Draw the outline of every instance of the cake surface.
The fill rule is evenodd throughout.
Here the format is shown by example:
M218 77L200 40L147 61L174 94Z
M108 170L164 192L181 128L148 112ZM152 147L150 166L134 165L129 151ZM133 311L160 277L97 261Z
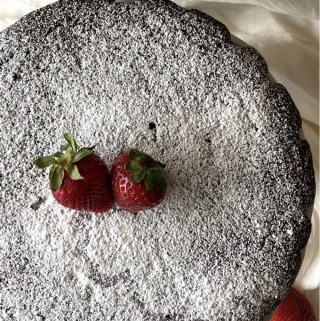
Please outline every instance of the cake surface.
M179 320L183 321L236 320L258 321L270 313L292 284L300 266L300 250L305 246L311 227L306 211L313 201L315 186L310 150L307 142L300 137L301 119L295 106L284 86L271 82L264 59L252 47L241 47L231 42L229 32L224 25L199 11L182 9L168 1L137 1L132 5L103 0L81 1L64 0L31 13L0 34L0 125L2 158L0 164L1 203L0 228L0 316L5 320ZM32 160L42 155L52 154L64 132L73 132L80 145L97 144L96 151L110 167L113 160L121 151L134 147L147 152L166 164L169 185L167 199L155 209L131 215L114 207L112 211L100 216L68 210L56 203L50 194L46 175L33 167Z

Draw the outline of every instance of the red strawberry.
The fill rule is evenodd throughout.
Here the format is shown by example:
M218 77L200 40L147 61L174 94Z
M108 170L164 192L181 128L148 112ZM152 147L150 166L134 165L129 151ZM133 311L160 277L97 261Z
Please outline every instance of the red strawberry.
M54 197L60 204L72 209L94 212L98 213L108 211L113 205L113 198L109 171L100 157L93 153L93 147L79 149L72 134L67 133L63 137L68 141L66 145L61 146L60 151L52 155L39 158L34 161L35 165L42 169L51 166L49 178L51 190Z
M316 321L316 319L310 304L304 296L299 292L293 288L290 289L286 296L280 304L273 315L270 321Z
M132 148L128 153L123 153L115 160L111 170L111 176L113 195L120 208L126 211L132 212L136 212L152 208L159 204L164 199L167 186L164 168L164 165L156 161L151 156Z

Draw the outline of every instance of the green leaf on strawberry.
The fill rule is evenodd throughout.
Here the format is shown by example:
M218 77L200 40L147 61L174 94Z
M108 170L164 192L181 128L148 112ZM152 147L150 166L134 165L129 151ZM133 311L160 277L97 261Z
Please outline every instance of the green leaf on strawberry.
M64 134L64 137L68 144L66 145L67 149L66 147L67 151L69 148L74 151L78 150L78 147L73 135L71 133L68 133Z
M41 157L35 160L34 159L34 164L41 169L52 166L50 172L49 177L51 189L55 191L60 188L63 181L64 175L64 170L66 170L72 180L79 180L84 179L79 172L77 166L73 164L88 156L93 152L94 147L84 148L79 149L74 137L71 133L65 133L64 137L67 143L60 147L60 151L48 156Z
M76 166L72 164L67 164L65 167L65 168L69 175L72 180L78 180L83 179L83 178L79 172L77 166Z
M61 185L64 178L64 168L60 166L55 164L56 165L53 165L50 171L49 177L50 181L50 186L53 191L58 190Z
M50 166L54 164L56 160L54 156L47 156L39 158L34 161L34 164L41 169L43 169Z
M95 146L87 148L82 148L75 154L73 159L72 162L73 163L75 163L88 156L91 154Z
M144 182L147 191L150 191L154 189L161 192L165 191L167 187L166 176L164 168L166 166L155 160L149 155L145 153L135 149L131 149L129 152L130 161L125 164L125 169L131 172L130 177L131 182L136 183Z

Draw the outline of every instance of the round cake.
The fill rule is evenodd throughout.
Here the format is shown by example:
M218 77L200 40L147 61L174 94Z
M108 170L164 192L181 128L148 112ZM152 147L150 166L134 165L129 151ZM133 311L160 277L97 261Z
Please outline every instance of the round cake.
M315 182L309 145L301 136L301 121L298 110L284 87L270 80L266 63L255 49L233 43L228 30L224 25L199 11L182 9L170 1L160 0L136 1L130 4L104 0L63 0L35 11L0 33L0 104L1 108L0 217L0 312L3 320L112 320L159 321L168 320L191 321L260 321L275 308L291 286L300 267L300 253L309 238L311 225L307 214L315 195ZM72 132L81 146L96 144L96 150L110 169L113 161L121 152L131 147L140 149L166 164L168 187L165 201L152 210L131 214L120 210L117 205L102 215L73 211L61 206L53 199L48 184L47 173L38 171L32 163L35 158L54 153L65 132Z

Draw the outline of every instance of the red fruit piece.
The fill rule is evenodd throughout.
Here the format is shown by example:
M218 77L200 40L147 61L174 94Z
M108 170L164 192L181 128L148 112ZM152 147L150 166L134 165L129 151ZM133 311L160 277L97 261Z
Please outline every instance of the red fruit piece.
M112 206L114 202L112 192L110 175L106 166L100 157L92 152L94 147L78 149L77 145L72 134L67 133L64 136L67 142L66 145L61 146L60 151L52 155L39 158L33 162L40 168L44 168L51 166L49 178L50 180L50 185L54 198L62 205L69 208L82 211L88 211L98 213L108 211Z
M165 197L167 185L165 176L164 165L157 161L155 161L151 156L132 148L128 153L123 153L115 160L111 170L111 178L113 194L116 201L121 209L131 212L136 212L152 208L162 202Z
M286 296L282 301L276 310L272 317L270 321L316 321L316 319L311 306L307 299L299 292L295 288L290 288L290 289Z

